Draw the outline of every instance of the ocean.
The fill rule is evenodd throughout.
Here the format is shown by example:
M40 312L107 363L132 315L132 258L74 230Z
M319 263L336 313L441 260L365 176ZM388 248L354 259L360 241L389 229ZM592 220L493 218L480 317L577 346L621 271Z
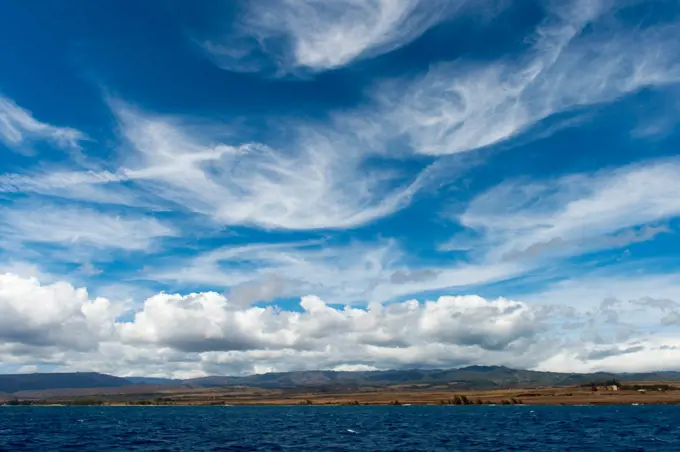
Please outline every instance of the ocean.
M475 406L401 406L379 407L360 406L334 407L312 406L277 407L217 407L0 407L0 450L5 451L202 451L393 451L397 452L434 451L680 451L680 406L591 406L587 407Z

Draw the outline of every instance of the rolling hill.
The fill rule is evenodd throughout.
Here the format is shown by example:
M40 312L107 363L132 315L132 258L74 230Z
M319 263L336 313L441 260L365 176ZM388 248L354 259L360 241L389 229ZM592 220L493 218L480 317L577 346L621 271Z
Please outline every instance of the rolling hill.
M78 388L93 388L116 387L126 386L132 383L126 379L109 375L91 372L78 372L76 373L46 373L16 374L0 375L0 392L9 393L13 393L21 391L27 391L53 389Z
M620 381L680 381L680 372L623 373L619 374L601 372L589 374L546 372L514 369L501 366L470 366L456 369L437 369L425 370L419 369L372 371L304 371L260 374L247 376L213 376L183 380L140 377L123 378L97 373L53 373L0 375L0 392L18 397L38 394L83 395L122 393L158 392L180 388L191 389L213 388L228 386L245 386L264 389L315 390L333 390L350 391L362 388L376 388L388 386L401 386L422 389L430 387L444 387L454 390L486 390L579 385L616 379Z
M595 381L603 381L615 378L621 381L652 381L657 380L680 381L680 372L662 372L619 374L601 372L589 374L547 372L513 369L501 366L470 366L465 368L442 370L423 370L419 369L353 372L347 371L307 371L261 374L242 377L223 377L215 376L186 380L182 382L193 387L246 386L270 389L315 388L327 386L355 388L394 385L446 385L462 389L494 389L545 386L561 386L583 384Z

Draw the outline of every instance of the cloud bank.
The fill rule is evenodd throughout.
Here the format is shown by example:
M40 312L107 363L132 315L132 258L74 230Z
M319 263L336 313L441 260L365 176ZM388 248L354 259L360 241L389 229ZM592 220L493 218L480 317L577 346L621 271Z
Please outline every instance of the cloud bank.
M570 366L585 370L601 368L634 370L617 356L646 353L659 357L678 353L669 351L677 342L661 333L651 336L637 329L645 324L631 324L639 315L640 302L651 309L650 321L673 327L668 313L677 314L677 304L658 306L645 300L603 301L595 312L503 299L487 299L477 296L445 296L420 302L413 300L385 305L373 304L367 308L333 307L314 295L301 297L298 310L287 310L275 307L244 307L215 292L192 293L187 295L159 293L146 299L127 320L121 320L120 314L130 305L101 298L91 299L84 288L77 289L64 281L45 285L34 279L5 274L0 276L0 307L6 314L2 320L0 355L5 363L19 362L76 369L91 366L97 370L133 373L138 372L168 375L230 374L248 372L355 366L375 368L446 367L482 363L565 370ZM633 366L636 370L649 368L650 359ZM627 353L605 352L617 348ZM618 316L611 316L613 306Z

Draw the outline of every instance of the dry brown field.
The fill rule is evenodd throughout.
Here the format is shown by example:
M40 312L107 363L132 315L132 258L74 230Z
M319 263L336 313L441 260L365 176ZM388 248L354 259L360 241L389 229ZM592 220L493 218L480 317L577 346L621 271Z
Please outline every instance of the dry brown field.
M680 385L676 386L672 383L656 382L640 382L635 384L646 386L666 384L673 388L668 390L624 390L612 391L600 387L597 391L582 387L555 387L476 391L453 391L449 386L436 387L392 386L377 388L364 388L358 391L272 390L244 387L234 387L182 390L175 389L141 394L109 394L84 397L50 397L37 403L44 404L85 404L93 402L105 405L293 405L452 405L465 404L478 405L482 404L565 405L640 404L680 404Z

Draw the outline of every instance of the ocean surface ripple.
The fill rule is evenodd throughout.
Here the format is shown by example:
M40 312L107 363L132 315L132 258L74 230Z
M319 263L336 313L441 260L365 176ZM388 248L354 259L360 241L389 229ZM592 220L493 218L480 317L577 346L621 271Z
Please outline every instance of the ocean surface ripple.
M0 407L0 450L73 451L391 451L399 452L476 451L680 451L680 406L664 406L532 407L528 406L432 407L408 406L376 407L360 406L346 407L297 406L289 407Z

